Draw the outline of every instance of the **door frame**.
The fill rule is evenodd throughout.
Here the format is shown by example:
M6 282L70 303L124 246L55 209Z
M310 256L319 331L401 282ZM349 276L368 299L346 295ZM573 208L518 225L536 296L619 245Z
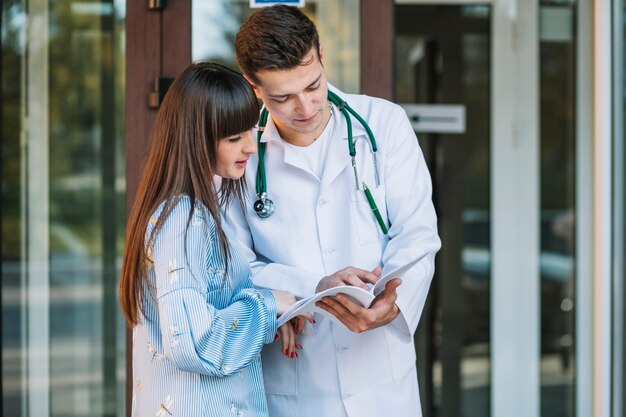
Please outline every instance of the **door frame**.
M361 31L361 92L393 100L394 28L393 16L395 4L490 4L492 8L491 168L492 246L492 264L491 327L492 347L491 414L513 416L540 415L540 367L539 177L538 46L538 1L507 0L361 0L361 28L377 27L376 31ZM576 144L577 149L576 172L576 324L576 409L579 416L595 415L606 408L610 382L610 324L597 329L598 323L611 323L610 270L611 255L597 248L610 248L611 229L599 220L611 208L611 172L598 168L598 162L611 153L611 144L594 138L606 138L606 124L593 123L605 117L598 110L608 99L592 86L589 80L612 79L598 62L610 62L610 50L598 49L606 39L602 27L610 27L610 6L603 6L600 0L578 0ZM126 140L127 214L132 206L148 139L156 113L146 105L154 80L160 77L173 77L191 61L191 31L178 29L191 27L191 0L168 1L163 10L149 10L148 4L156 1L127 1L126 116ZM130 416L132 392L132 332L127 330L127 415Z
M399 4L433 5L488 4L492 6L491 170L492 244L492 265L491 325L492 347L491 414L513 416L540 415L540 207L539 56L539 3L520 0L397 0L384 2L389 7ZM603 96L610 91L611 50L601 45L611 45L610 28L610 5L595 0L578 0L576 52L576 247L575 251L576 289L576 409L579 416L609 415L611 366L611 296L611 170L610 121L606 120L611 98ZM362 22L362 28L381 24L379 16ZM389 87L383 97L393 97L393 85ZM594 89L589 79L599 83L599 78L605 82ZM363 77L362 90L368 91L367 77ZM393 59L385 71L393 73ZM393 21L382 24L394 30ZM385 52L369 50L373 56Z

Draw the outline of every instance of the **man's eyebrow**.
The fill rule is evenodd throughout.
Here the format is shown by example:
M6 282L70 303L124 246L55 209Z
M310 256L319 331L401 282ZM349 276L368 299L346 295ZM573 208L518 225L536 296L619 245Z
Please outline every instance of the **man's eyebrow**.
M269 94L269 96L273 99L278 99L287 97L293 94L290 93L286 93L288 94L275 94L277 95ZM320 74L315 80L306 87L306 89L308 89L312 87L319 82L322 76L322 74Z

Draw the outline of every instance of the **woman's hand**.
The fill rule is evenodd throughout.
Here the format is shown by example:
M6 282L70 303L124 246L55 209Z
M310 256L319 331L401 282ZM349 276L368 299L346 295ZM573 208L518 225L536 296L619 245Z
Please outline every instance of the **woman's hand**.
M281 315L291 307L296 301L295 297L292 293L285 291L275 290L271 290L272 294L273 294L276 301L277 309L277 316Z
M281 338L282 344L282 351L285 356L292 358L298 358L297 350L301 350L302 346L297 342L297 335L303 331L306 322L315 323L312 315L307 313L307 314L295 317L278 328L277 338Z

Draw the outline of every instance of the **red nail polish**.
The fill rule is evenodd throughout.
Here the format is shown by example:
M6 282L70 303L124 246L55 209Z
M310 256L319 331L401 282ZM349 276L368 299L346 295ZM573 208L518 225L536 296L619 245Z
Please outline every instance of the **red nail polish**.
M294 352L295 358L298 358L298 356L297 352Z
M277 340L279 338L279 334L277 333L276 332L274 339L275 340Z

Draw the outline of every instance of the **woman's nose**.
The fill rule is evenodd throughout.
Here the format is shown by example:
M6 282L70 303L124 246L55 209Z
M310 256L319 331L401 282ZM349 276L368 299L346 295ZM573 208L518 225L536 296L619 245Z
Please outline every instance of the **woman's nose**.
M257 150L257 144L252 131L251 129L250 131L248 131L244 138L244 145L243 152L247 154L251 154L256 152Z

